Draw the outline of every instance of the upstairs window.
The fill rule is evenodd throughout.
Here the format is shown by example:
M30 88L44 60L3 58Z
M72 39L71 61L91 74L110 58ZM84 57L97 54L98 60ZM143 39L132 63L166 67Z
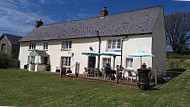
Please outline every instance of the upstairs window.
M107 43L107 49L110 50L116 50L121 49L121 39L110 39L112 40L108 40Z
M48 50L48 42L44 42L43 48L44 50Z
M63 41L62 44L62 50L70 50L72 47L72 41Z
M30 42L29 49L31 50L35 50L36 48L36 43L32 42L31 44Z

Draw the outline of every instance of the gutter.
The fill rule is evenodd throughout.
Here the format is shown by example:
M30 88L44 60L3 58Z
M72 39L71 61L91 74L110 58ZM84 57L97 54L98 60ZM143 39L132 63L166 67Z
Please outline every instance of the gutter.
M124 40L128 38L128 35L122 39L121 46L121 56L120 67L122 67L122 62L123 56L122 58L123 54L123 44Z
M101 48L101 37L99 35L99 31L97 31L97 35L99 42L99 48L98 52L100 55ZM98 71L100 68L100 56L99 54L98 57ZM97 75L99 76L99 71Z

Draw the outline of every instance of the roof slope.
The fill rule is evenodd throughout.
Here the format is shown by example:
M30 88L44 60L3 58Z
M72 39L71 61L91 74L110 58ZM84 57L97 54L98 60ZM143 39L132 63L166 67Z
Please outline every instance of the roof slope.
M156 6L158 7L153 7L139 10L126 12L117 14L109 15L104 18L100 18L100 17L86 19L67 22L41 26L40 27L33 30L22 39L21 42L27 41L38 40L42 40L61 39L75 38L86 37L96 37L97 35L96 31L99 31L99 35L102 36L124 35L129 34L135 34L150 33L153 31L153 27L156 20L159 14L162 9L162 6Z
M2 34L1 38L0 39L4 36L6 36L8 40L9 40L11 44L18 44L20 39L23 38L23 37L15 35L9 34L4 34L6 33Z
M36 54L40 56L49 56L46 51L40 50L34 50L29 54L32 56L36 56Z

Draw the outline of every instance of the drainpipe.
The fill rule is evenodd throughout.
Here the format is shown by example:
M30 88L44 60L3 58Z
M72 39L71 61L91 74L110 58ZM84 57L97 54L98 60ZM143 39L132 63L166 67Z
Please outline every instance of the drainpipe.
M99 35L99 31L97 31L97 35L99 42L99 48L98 52L100 55L101 44L101 37ZM99 54L98 57L98 70L100 70L100 56ZM99 71L97 75L99 76Z
M128 35L122 39L121 44L121 58L120 67L122 67L122 62L123 50L123 43L126 38L128 38Z

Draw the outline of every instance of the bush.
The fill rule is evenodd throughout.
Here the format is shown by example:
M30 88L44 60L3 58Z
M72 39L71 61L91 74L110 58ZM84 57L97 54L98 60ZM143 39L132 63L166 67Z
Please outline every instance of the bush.
M181 54L176 53L172 52L167 52L167 59L190 59L190 54L181 53Z
M11 59L11 60L9 64L9 68L19 68L20 65L20 61L16 59Z
M11 60L11 56L10 55L5 53L6 52L0 51L0 68L1 68L5 69L9 67L9 64Z

